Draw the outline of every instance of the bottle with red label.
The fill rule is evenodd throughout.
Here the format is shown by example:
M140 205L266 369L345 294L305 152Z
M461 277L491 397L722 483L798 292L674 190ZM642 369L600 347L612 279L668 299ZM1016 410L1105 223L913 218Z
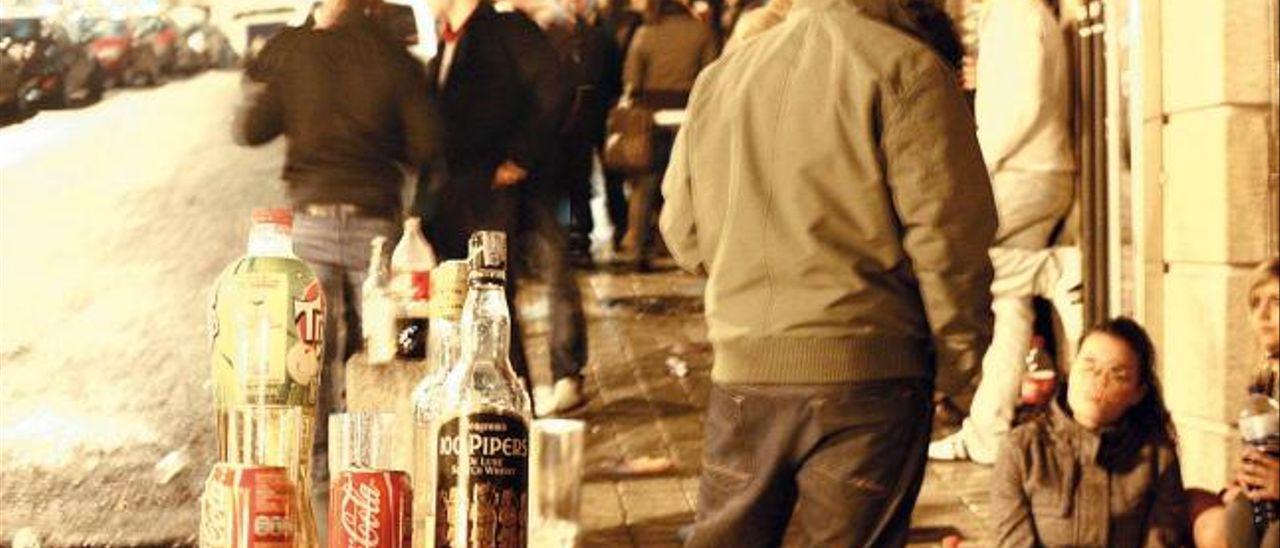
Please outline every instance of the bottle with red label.
M436 255L422 232L420 218L410 217L405 221L402 237L393 250L391 260L391 291L397 300L398 308L396 323L397 337L397 358L405 360L421 360L426 358L427 336L429 320L430 282L430 273L437 263Z
M1020 404L1033 407L1042 406L1050 401L1056 389L1057 381L1057 372L1052 359L1046 351L1044 337L1034 336L1032 342L1031 347L1025 360L1025 370L1021 387Z

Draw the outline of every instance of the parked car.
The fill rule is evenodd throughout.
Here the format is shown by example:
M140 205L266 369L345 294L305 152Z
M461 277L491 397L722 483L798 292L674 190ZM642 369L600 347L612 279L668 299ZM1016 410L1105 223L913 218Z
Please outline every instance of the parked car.
M107 83L111 86L127 85L133 75L133 44L132 35L128 21L124 19L86 18L80 24L85 33L89 51L98 64Z
M86 50L78 43L61 23L36 17L14 17L0 19L0 36L8 41L5 51L11 62L17 61L18 66L7 70L17 70L18 85L17 110L34 107L67 107L94 101L101 97L103 90L102 72Z
M159 16L142 16L132 21L133 42L135 54L147 55L148 48L154 56L158 71L154 74L148 73L148 83L153 84L160 83L164 76L173 72L181 50L185 48L185 43L179 40L179 33L175 25L169 19Z
M27 85L28 77L23 70L27 48L21 43L7 36L0 36L0 122L20 117L26 112L27 106L24 89Z
M175 70L180 73L192 73L209 68L230 68L236 65L236 56L226 35L211 22L208 9L194 6L177 6L169 10L166 14L169 19L174 22L179 34L181 47L176 60Z

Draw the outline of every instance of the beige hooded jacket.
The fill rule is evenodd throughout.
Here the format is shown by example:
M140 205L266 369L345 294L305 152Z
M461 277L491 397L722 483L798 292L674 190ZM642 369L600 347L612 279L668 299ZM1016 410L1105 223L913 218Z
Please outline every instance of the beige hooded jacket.
M684 268L707 274L706 315L715 356L712 380L724 383L824 383L936 377L939 390L962 395L969 391L990 337L992 268L987 254L996 226L995 209L974 126L952 72L925 46L900 30L909 19L892 0L796 0L785 20L722 57L700 76L690 100L688 122L680 132L663 185L662 233L673 255Z

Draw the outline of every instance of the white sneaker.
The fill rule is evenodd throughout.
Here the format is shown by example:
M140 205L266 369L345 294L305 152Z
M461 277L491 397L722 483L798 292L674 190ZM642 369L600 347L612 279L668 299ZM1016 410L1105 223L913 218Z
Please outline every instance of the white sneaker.
M970 460L969 456L963 441L960 437L959 432L929 443L927 450L929 460L946 461L965 461Z
M554 397L555 405L553 413L560 413L572 410L584 404L585 402L582 389L581 379L576 377L568 377L556 381L554 388Z
M534 408L535 416L540 417L546 416L555 412L555 400L553 387L545 385L536 385L532 391L534 402Z
M539 417L546 417L573 410L586 402L582 392L581 379L574 377L557 380L553 387L543 385L534 388L535 415Z

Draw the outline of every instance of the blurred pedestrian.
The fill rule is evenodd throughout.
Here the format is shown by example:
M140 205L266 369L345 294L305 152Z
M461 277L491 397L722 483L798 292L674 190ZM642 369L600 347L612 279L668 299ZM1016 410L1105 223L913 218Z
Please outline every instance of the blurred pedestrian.
M951 395L968 393L990 333L990 248L996 227L995 207L972 123L952 69L919 39L912 16L895 0L795 0L786 23L751 39L707 69L694 89L663 185L662 235L680 266L708 276L705 309L714 356L696 524L687 546L776 546L790 527L800 544L811 546L900 546L906 543L911 512L923 478L934 387Z
M620 52L609 28L604 25L593 0L563 0L562 5L568 18L567 32L557 47L565 78L574 90L568 115L563 127L557 148L560 172L559 179L569 203L570 217L568 246L571 259L578 266L591 266L591 237L594 227L591 206L591 179L597 150L603 145L607 111L621 93L621 73Z
M694 17L687 7L678 0L646 0L644 24L637 30L627 54L624 67L624 96L653 111L684 109L698 73L718 56L718 42L709 27ZM658 127L653 138L653 165L651 171L632 179L628 231L622 243L624 255L642 269L648 267L653 239L653 218L660 206L658 190L661 174L665 171L674 137L674 128Z
M1075 164L1069 115L1071 94L1067 79L1068 58L1064 36L1048 0L990 0L980 24L976 106L977 132L992 184L1000 221L992 256L996 267L993 340L982 365L982 381L960 431L929 446L930 458L941 460L968 460L988 464L993 463L1000 438L1012 428L1026 356L1030 350L1034 320L1032 295L1039 294L1053 298L1070 342L1078 341L1083 317L1077 294L1071 292L1080 278L1080 253L1075 247L1047 248L1053 233L1073 204Z
M535 395L535 408L546 412L548 404L581 404L581 370L587 358L586 332L580 293L565 255L565 236L550 209L554 151L570 94L555 52L543 31L518 9L500 12L487 0L432 0L432 10L443 27L440 53L428 67L430 93L439 99L444 121L447 176L429 180L417 207L428 224L428 233L445 259L465 258L468 234L483 229L506 231L514 253L523 252L528 263L538 265L549 286L551 365L559 382L554 402ZM516 306L520 259L510 261L507 288L512 314L512 360L515 371L529 383L529 370Z
M1186 508L1173 424L1163 400L1155 365L1156 350L1142 326L1126 318L1117 318L1093 327L1083 339L1065 390L1060 391L1049 411L1010 432L1002 441L992 478L991 520L996 547L1052 546L1103 546L1121 548L1186 546Z
M620 80L621 68L636 32L643 23L643 15L631 6L633 1L640 4L643 0L607 0L602 19L604 26L611 32L617 45L616 57L610 61L616 68ZM611 168L604 164L602 153L598 156L604 172L605 207L612 228L611 237L612 250L616 255L619 251L628 226L628 204L625 187L628 174ZM616 105L616 99L609 107Z
M295 213L293 236L295 252L313 268L325 292L325 359L318 417L345 410L344 363L360 346L360 289L366 277L372 237L383 236L394 242L400 234L401 198L405 182L402 169L427 169L442 160L441 121L426 92L426 75L420 63L367 15L375 0L329 0L319 6L309 28L287 28L272 39L246 70L245 100L236 115L233 133L238 143L258 146L284 134L287 143L283 177L286 193ZM317 423L313 476L318 512L322 517L328 501L327 431L322 420Z

